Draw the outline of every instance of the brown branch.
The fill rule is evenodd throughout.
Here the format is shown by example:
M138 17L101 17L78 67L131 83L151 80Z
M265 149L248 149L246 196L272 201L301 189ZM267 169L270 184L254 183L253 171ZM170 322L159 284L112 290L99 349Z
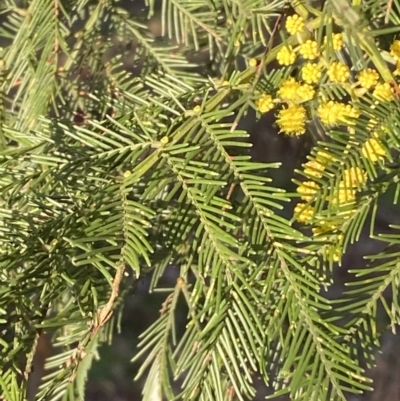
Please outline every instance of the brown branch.
M100 328L104 326L107 321L111 318L113 311L114 304L119 294L120 285L124 276L125 269L125 265L123 262L119 268L118 268L113 281L112 286L111 293L109 298L106 304L99 310L97 314L97 318L91 328L91 332L90 339L93 339L97 334Z

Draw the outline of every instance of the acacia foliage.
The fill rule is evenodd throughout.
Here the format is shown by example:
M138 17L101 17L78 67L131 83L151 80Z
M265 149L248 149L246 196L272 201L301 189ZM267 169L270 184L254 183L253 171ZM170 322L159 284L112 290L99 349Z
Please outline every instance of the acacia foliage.
M373 346L380 343L376 322L377 307L383 305L393 330L399 321L398 288L398 226L385 236L376 231L375 216L380 195L399 188L399 167L394 157L399 147L395 34L399 31L400 2L331 0L322 3L294 1L164 0L162 4L162 38L152 37L145 21L155 13L155 3L150 0L142 13L131 14L116 0L35 0L18 3L6 0L1 7L5 21L0 29L4 47L1 54L0 207L0 258L2 283L0 287L0 388L6 401L24 400L38 340L44 332L52 335L55 352L46 362L47 371L36 400L75 400L84 398L85 381L98 345L111 337L127 295L141 275L152 273L151 289L166 293L158 320L143 334L136 360L143 361L139 374L145 376L143 399L221 400L250 399L255 393L254 381L257 376L274 390L274 396L288 393L293 400L344 400L347 392L358 393L371 387L360 361L373 365ZM309 165L296 175L300 195L292 194L272 184L269 174L279 163L260 163L250 160L248 134L236 128L243 117L255 109L259 118L265 107L276 113L281 130L294 135L306 134L314 143ZM344 296L333 303L321 295L321 288L332 285L332 269L367 224L371 236L388 244L380 254L369 255L370 267L354 271L356 278ZM314 40L323 71L318 81L297 99L284 83L300 77L305 61L300 58L286 65L272 64L285 47L300 55L302 43ZM188 316L183 336L176 335L175 309L180 298L187 304ZM160 288L159 279L169 265L179 266L180 276L174 288ZM363 86L360 73L370 67L377 71L381 93ZM304 32L290 34L285 27L286 18L297 13L305 21ZM304 200L289 220L281 210L298 195ZM344 80L328 67L337 61L349 68ZM330 101L342 104L331 109L332 121L323 113ZM208 56L207 63L195 62L193 52ZM335 50L334 35L340 33L344 42ZM284 117L287 109L293 110L293 121ZM181 380L181 388L172 385L174 380ZM390 301L383 296L390 289Z

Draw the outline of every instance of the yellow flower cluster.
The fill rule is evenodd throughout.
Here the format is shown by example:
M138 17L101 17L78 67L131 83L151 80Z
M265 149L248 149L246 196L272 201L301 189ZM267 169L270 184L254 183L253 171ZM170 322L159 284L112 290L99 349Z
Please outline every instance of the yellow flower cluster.
M306 59L313 60L318 57L319 53L318 49L318 45L316 41L312 40L307 40L307 41L300 45L299 53Z
M334 101L330 101L323 103L318 107L317 112L323 124L329 126L333 125L338 121L338 117L340 110L339 103Z
M373 92L373 96L377 98L378 100L383 101L390 101L394 99L393 91L389 83L378 83L375 88Z
M319 150L316 155L316 161L321 163L324 165L325 165L331 162L333 159L332 155L331 155L324 150Z
M356 190L352 187L348 187L344 181L341 181L338 188L333 191L333 196L331 202L331 204L335 206L339 206L344 204L351 203L355 201L356 194Z
M295 62L296 58L296 54L293 50L292 46L283 46L279 51L276 56L277 60L280 65L287 65L285 66L291 65Z
M274 105L273 99L271 95L267 94L263 94L256 102L257 108L261 113L265 113L273 109Z
M282 132L288 135L301 135L305 133L306 115L306 110L303 106L295 105L289 105L288 108L284 108L280 110L278 114L277 123L280 128L280 132Z
M303 67L301 71L301 74L304 81L309 84L316 83L318 82L321 77L322 73L321 70L322 66L316 63L308 63L303 66Z
M289 102L297 103L310 100L314 97L315 91L310 85L306 84L302 84L296 80L292 76L282 83L281 87L278 91L278 96L280 96L284 101Z
M373 69L369 68L368 69L361 71L358 76L358 80L360 84L363 88L369 89L377 84L379 79L379 75L377 71Z
M349 123L348 118L358 118L359 114L351 105L347 104L340 103L335 101L330 101L323 103L318 107L317 112L323 124L327 126L331 126L339 123L340 122L344 122Z
M295 207L294 212L295 217L296 215L296 220L299 222L305 223L309 223L312 219L314 215L314 208L310 205L303 203L298 203Z
M253 58L251 58L248 63L249 67L253 67L253 68L257 66L258 62L257 59Z
M305 200L307 202L312 202L315 195L318 191L320 188L318 184L316 182L312 181L304 181L297 189L297 191L300 195L301 199Z
M395 40L390 47L390 54L396 61L400 60L400 40Z
M342 59L339 53L345 45L345 34L335 33L324 38L324 44L319 48L320 39L315 32L306 38L303 34L307 34L310 27L300 15L291 15L286 20L285 27L288 35L296 35L280 46L276 58L280 66L292 66L295 62L300 68L300 76L294 75L297 71L292 68L281 68L280 74L285 76L277 89L277 93L263 94L257 101L258 111L267 112L279 103L283 103L276 115L276 121L281 133L296 136L306 133L307 114L312 107L310 114L314 115L315 105L317 114L326 129L338 125L347 127L352 136L348 135L349 141L342 154L326 144L303 165L303 171L307 179L298 186L297 191L300 199L294 210L294 216L298 222L313 225L313 233L325 239L319 251L324 258L340 262L344 249L343 236L340 230L344 221L356 213L356 198L359 191L367 186L368 176L362 165L345 168L333 189L327 188L321 189L320 184L336 177L335 171L339 165L343 166L344 160L359 142L355 133L355 120L361 115L358 110L366 110L363 119L370 113L365 109L370 100L361 97L366 94L374 96L376 103L393 100L397 94L389 83L384 83L379 70L367 68L357 72L357 82L349 84L349 80L353 81L352 64ZM378 136L373 136L361 146L359 152L373 163L385 160L388 152ZM329 96L330 88L334 94L338 84L349 94L353 101L349 104ZM395 40L390 47L390 54L398 64L398 73L400 77L400 40ZM371 120L368 124L367 131L384 130L382 121L376 122ZM320 213L316 208L324 207L326 201L330 204L329 208ZM361 105L357 110L353 105L358 97ZM322 78L324 87L318 88ZM249 62L249 66L255 66L254 62ZM323 195L322 202L317 202ZM294 76L288 78L289 73Z
M361 168L357 167L352 167L343 171L343 181L346 187L352 188L356 187L360 187L364 186L367 180L367 175Z
M373 163L377 162L380 158L382 160L386 154L385 150L381 143L375 138L371 138L364 144L362 148L362 152L363 156L367 158Z
M334 61L330 66L328 70L328 76L330 80L336 83L341 83L345 82L350 78L350 74L349 67L341 62L337 61Z
M343 37L341 33L336 33L338 34L333 34L331 38L332 38L332 46L335 51L340 51L343 46L344 42L343 41ZM328 43L327 42L327 37L324 37L324 44Z
M290 33L288 34L294 35L303 31L305 26L304 19L300 16L296 14L292 15L287 18L285 26L287 31Z
M332 45L334 50L337 51L341 50L341 49L343 46L343 37L341 33L337 33L332 35Z
M325 165L316 160L309 160L309 161L303 164L304 169L304 173L308 175L309 176L317 178L321 178L323 173L325 169Z

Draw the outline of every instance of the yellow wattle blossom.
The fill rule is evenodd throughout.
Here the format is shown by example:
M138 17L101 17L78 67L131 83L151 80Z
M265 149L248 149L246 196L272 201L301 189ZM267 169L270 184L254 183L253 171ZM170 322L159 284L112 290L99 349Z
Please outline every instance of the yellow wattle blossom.
M332 101L333 100L320 104L317 110L318 115L324 125L330 126L335 124L338 120L338 115L339 111L338 102Z
M295 206L294 213L297 221L303 223L309 223L312 219L315 213L314 208L310 205L303 203L299 203Z
M347 187L354 188L352 187L364 186L367 180L367 175L361 168L357 167L352 167L343 171L343 181Z
M305 133L306 115L306 110L303 106L295 105L291 105L287 108L284 108L279 111L278 116L276 122L280 128L280 132L282 132L288 135L301 135Z
M297 191L300 195L301 199L305 200L307 202L311 202L316 194L320 188L320 187L316 182L312 181L304 181L297 189Z
M261 113L265 113L273 109L274 108L274 104L272 96L268 94L263 94L256 102L257 108Z
M321 178L325 168L324 164L321 164L319 161L315 160L311 160L303 164L304 169L304 173L308 175L309 176L317 178Z
M314 89L311 85L307 84L303 84L299 87L298 91L298 95L302 102L303 101L308 101L314 98L315 94L315 90Z
M347 81L350 77L350 71L348 66L340 62L336 61L330 65L330 66L328 70L328 76L330 80L336 83L342 83Z
M338 188L334 190L331 202L332 206L333 205L339 206L343 204L354 202L356 197L356 190L352 188L348 187L344 181L339 182L339 188Z
M390 47L390 54L396 61L400 59L400 40L395 40Z
M249 67L256 67L258 63L257 59L253 58L251 58L248 63Z
M357 110L349 104L345 104L334 101L331 100L320 105L317 110L318 115L324 125L330 126L343 122L348 124L350 123L349 118L358 118L359 114Z
M337 33L332 35L332 45L334 50L337 51L341 50L341 49L343 46L343 36L341 33Z
M316 63L306 63L301 70L301 74L304 81L308 84L317 83L321 77L322 73L321 71L322 67L322 66Z
M286 80L282 82L280 89L278 91L278 96L282 98L284 101L297 103L299 102L311 100L315 96L315 91L310 85L306 84L301 84L292 77L291 77Z
M375 138L371 138L363 145L362 150L362 152L363 156L367 158L373 163L377 162L379 159L383 159L386 154L385 150L381 143Z
M359 111L355 109L352 105L348 104L346 104L342 106L341 111L339 117L339 121L348 125L348 129L350 133L355 133L355 132L354 128L352 131L351 126L353 125L354 127L354 121L351 120L353 119L357 119L360 115Z
M295 62L296 58L296 54L293 50L292 46L285 46L281 48L277 54L277 60L280 65L287 65L285 66L291 65Z
M319 150L316 155L316 161L324 165L324 166L328 164L333 161L333 157L329 153L324 150Z
M373 92L373 96L377 98L378 100L383 101L390 101L394 99L393 91L389 83L378 83L375 88Z
M304 19L300 16L296 14L289 16L286 21L285 27L289 34L294 35L303 31L305 27Z
M292 77L289 77L289 78L282 82L280 87L277 93L279 97L286 101L293 101L297 99L298 98L297 93L299 89L301 84Z
M360 84L363 88L369 89L377 84L379 79L379 75L377 71L374 69L368 68L368 69L361 71L358 76L358 80Z
M300 45L299 53L306 59L313 60L318 57L319 53L318 49L318 45L316 41L312 40L307 40L307 41Z
M340 33L336 33L338 34L332 34L331 38L332 38L331 44L333 49L336 51L338 51L342 49L344 43L343 39L343 35ZM326 44L328 39L325 35L324 40L324 44Z

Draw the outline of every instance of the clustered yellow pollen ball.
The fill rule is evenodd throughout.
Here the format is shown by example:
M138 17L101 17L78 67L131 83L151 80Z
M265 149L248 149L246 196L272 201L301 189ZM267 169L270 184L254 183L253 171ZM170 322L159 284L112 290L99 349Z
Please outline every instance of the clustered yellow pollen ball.
M286 80L282 82L280 89L278 91L278 96L280 96L282 100L289 102L299 102L311 100L315 94L315 90L310 85L306 84L301 84L294 79L296 78L291 77Z
M332 162L333 160L333 156L324 150L319 150L316 155L316 161L323 164L324 166Z
M331 65L328 70L328 76L330 80L337 83L341 83L345 82L350 78L350 74L349 67L341 62L336 61L331 64Z
M289 34L294 35L303 31L305 26L304 19L300 16L296 14L288 17L285 25L287 30Z
M339 188L333 191L333 197L331 201L332 205L340 205L353 202L355 201L356 194L356 190L352 188L349 188L342 180L339 184Z
M300 86L298 91L298 95L301 101L308 101L314 98L315 94L315 91L313 87L308 84L304 84Z
M305 41L300 47L299 51L302 56L306 59L313 60L318 57L319 52L318 51L318 45L316 41L310 40Z
M318 115L320 118L323 124L328 126L333 125L338 121L338 111L339 113L338 103L334 101L329 101L320 105L317 110Z
M311 221L314 215L314 208L310 205L303 203L298 203L295 207L294 212L297 221L300 222L307 223Z
M351 105L347 104L348 105L334 101L330 101L322 103L318 108L317 112L323 124L327 126L331 126L339 123L340 122L345 122L349 124L350 122L347 118L358 118L359 114Z
M317 83L321 77L322 73L321 69L323 68L318 64L316 63L307 63L302 67L301 72L302 77L304 81L308 84Z
M258 63L257 59L253 58L251 58L248 63L249 65L249 67L256 67Z
M309 202L313 201L313 198L320 188L318 184L313 181L304 181L297 189L297 191L300 195L301 199L306 200L304 201Z
M361 168L357 167L352 167L343 171L343 181L347 187L351 187L364 186L367 180L367 175Z
M277 93L279 97L286 101L294 101L297 97L297 92L300 86L300 83L296 81L294 77L289 77L289 78L283 81Z
M280 65L287 65L285 66L291 65L295 62L296 58L296 54L293 50L292 46L285 46L281 48L277 54L277 60Z
M373 96L379 100L382 101L390 101L394 99L393 92L393 91L389 83L378 83L375 88L373 92Z
M273 109L274 105L273 99L271 95L265 94L263 94L256 102L257 107L260 112L262 113L266 113L272 109Z
M316 160L310 160L303 165L304 169L304 173L309 176L317 178L321 178L323 173L325 169L325 166L318 161Z
M343 36L341 33L337 33L337 34L332 35L332 45L334 50L337 51L341 50L341 49L343 46Z
M373 69L369 68L365 70L360 72L358 76L358 80L360 84L363 88L369 89L377 84L379 79L379 75L377 71Z
M371 138L364 144L362 148L362 152L363 156L370 160L373 163L377 162L379 159L383 159L386 154L385 150L380 142L375 138Z
M400 40L395 40L390 47L390 54L396 61L399 60L400 60Z
M279 111L277 120L276 122L280 128L280 132L282 132L288 135L301 135L305 133L306 115L306 110L303 106L295 105L291 105L287 108L284 108Z

